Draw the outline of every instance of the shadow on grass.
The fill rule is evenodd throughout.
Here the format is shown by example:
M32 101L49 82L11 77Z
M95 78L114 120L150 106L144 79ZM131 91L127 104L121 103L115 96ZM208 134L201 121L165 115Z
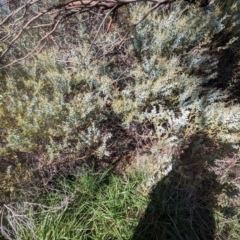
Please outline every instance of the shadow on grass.
M154 186L150 194L150 202L135 231L132 240L168 240L172 239L183 240L213 240L216 226L213 213L213 207L217 202L216 197L227 185L222 185L218 182L217 177L213 171L208 168L214 165L214 161L218 158L219 146L216 146L212 140L201 134L190 137L187 145L177 161L177 167L159 182ZM221 146L225 149L231 150L230 146Z

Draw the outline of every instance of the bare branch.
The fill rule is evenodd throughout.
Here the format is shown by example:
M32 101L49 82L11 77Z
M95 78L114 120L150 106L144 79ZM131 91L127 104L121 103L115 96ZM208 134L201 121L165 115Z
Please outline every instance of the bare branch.
M9 66L29 57L38 50L37 50L49 37L52 34L56 31L58 25L77 14L89 13L93 13L97 15L100 13L105 16L96 33L92 43L93 44L98 36L100 30L103 23L110 14L114 14L117 9L128 4L141 2L144 3L150 2L155 4L142 18L139 22L135 23L129 30L124 39L128 36L129 32L138 24L142 21L153 11L159 7L176 1L177 0L78 0L66 1L65 3L57 4L49 6L45 1L35 0L24 0L17 9L13 9L0 19L0 44L4 44L5 49L0 52L0 63L5 67ZM32 46L25 47L20 40L27 34L34 36L35 40L29 44ZM3 0L5 5L9 3L10 1ZM0 10L4 6L0 5Z

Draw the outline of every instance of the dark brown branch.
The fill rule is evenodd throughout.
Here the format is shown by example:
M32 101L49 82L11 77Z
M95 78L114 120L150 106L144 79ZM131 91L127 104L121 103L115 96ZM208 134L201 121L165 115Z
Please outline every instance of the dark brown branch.
M6 48L4 51L0 52L0 60L4 66L8 66L12 63L19 62L19 60L25 59L35 52L37 47L38 47L55 31L57 26L62 22L76 14L94 11L96 14L100 13L105 14L105 16L109 15L109 11L113 13L119 8L128 4L140 2L148 2L155 3L155 6L148 13L143 16L141 21L146 18L149 13L160 6L174 2L175 0L82 0L68 1L64 3L43 7L44 3L39 0L25 0L25 2L10 13L5 16L0 23L0 43L5 44ZM39 30L37 34L42 34L43 36L39 38L28 52L19 57L15 56L15 60L11 61L11 63L4 63L4 59L7 59L10 49L17 49L18 42L24 34L30 31L37 31L38 28ZM33 7L38 7L37 11L32 10ZM139 23L136 23L131 27L133 28ZM98 35L98 32L95 36L95 39ZM14 54L12 56L14 59Z

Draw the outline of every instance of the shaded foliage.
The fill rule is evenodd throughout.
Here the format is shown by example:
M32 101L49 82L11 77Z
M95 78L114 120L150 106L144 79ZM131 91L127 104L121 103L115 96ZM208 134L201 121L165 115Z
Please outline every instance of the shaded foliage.
M229 155L233 154L230 146L216 145L215 141L200 133L189 137L189 138L173 170L169 172L166 176L153 186L150 193L150 202L144 214L140 219L139 223L132 238L133 240L148 239L154 240L167 239L215 239L219 237L216 228L216 221L214 215L214 209L218 209L217 195L225 191L230 192L234 194L234 189L232 185L227 183L219 183L219 177L210 167L215 165L216 159L224 156L216 155L217 149L221 147L229 150L225 154Z
M74 176L93 169L98 173L107 168L114 169L115 173L122 174L129 165L143 165L146 176L146 182L137 184L146 200L150 188L154 186L150 197L152 201L146 211L146 219L149 219L148 213L155 214L158 222L160 217L150 206L156 204L156 208L160 209L154 198L159 196L166 199L169 204L180 204L169 208L165 207L162 217L184 238L191 228L180 229L174 227L172 216L189 216L189 210L195 215L182 222L186 226L193 224L197 236L213 237L214 227L216 235L234 238L240 230L235 223L238 216L232 216L231 224L220 222L212 212L217 210L220 218L224 219L224 210L239 207L223 191L218 194L214 191L224 186L224 182L231 183L237 193L239 181L238 172L231 170L239 164L240 125L239 104L239 8L239 1L214 1L208 6L201 8L183 1L174 2L171 7L152 11L152 4L134 4L120 8L118 17L113 22L110 15L99 15L100 21L90 14L76 15L61 23L52 36L51 42L46 42L48 49L37 54L30 60L25 59L21 64L1 69L0 108L0 151L1 161L0 180L1 202L14 211L26 211L25 207L20 204L20 210L12 203L16 201L35 201L42 193L50 194L59 190L58 179L62 176ZM39 36L24 34L25 38L21 38L13 50L8 52L14 58L18 58L29 51ZM4 221L14 228L19 222L13 218L2 212ZM159 231L158 226L148 226L154 230ZM218 206L211 206L215 198ZM30 231L21 225L24 233ZM132 226L137 223L138 212ZM116 232L120 233L120 228L117 224ZM26 221L30 221L30 217L26 214ZM216 177L212 171L219 175L223 178ZM182 225L178 217L176 223ZM2 224L2 234L6 230ZM190 145L185 149L188 139ZM214 160L217 166L211 166ZM188 169L192 163L194 168ZM186 204L189 208L185 213ZM110 23L114 26L108 29ZM179 215L174 215L175 209ZM197 225L199 220L203 225ZM209 215L209 222L205 217ZM174 169L168 174L170 168Z

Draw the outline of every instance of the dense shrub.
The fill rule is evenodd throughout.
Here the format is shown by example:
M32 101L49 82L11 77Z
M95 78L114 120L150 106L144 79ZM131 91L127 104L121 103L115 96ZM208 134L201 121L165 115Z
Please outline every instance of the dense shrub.
M1 170L0 177L2 181L1 192L8 193L12 200L20 188L34 181L47 189L59 174L76 173L84 165L99 170L114 165L116 171L122 171L127 163L144 158L148 164L155 162L145 184L151 186L168 173L171 168L182 163L180 156L188 144L190 137L197 135L198 139L192 147L191 160L200 159L199 144L210 150L211 160L232 155L239 156L240 131L239 98L239 60L239 11L240 5L239 1L216 2L204 8L192 6L183 1L172 5L171 11L159 10L152 13L126 36L126 25L121 27L121 18L117 21L115 30L108 33L99 31L98 35L93 44L85 30L90 28L86 23L75 29L82 38L74 43L72 38L62 40L67 47L42 51L33 59L1 71L0 106L0 142ZM147 12L150 5L131 5L125 13L128 25L139 20L139 13ZM214 142L214 148L205 139L209 138ZM54 35L55 40L59 42L61 38ZM7 202L6 198L2 196L2 201ZM115 44L120 39L121 45Z
M127 41L119 53L113 53L107 48L108 44L115 39L115 35L121 28L107 34L103 33L93 46L89 43L78 45L72 45L68 42L68 51L63 49L59 51L53 49L51 54L47 51L41 53L34 59L18 66L14 66L1 72L1 148L2 161L6 168L15 168L21 164L34 165L33 169L41 169L46 166L74 163L91 158L114 158L110 148L114 149L114 155L122 155L120 151L124 141L132 141L133 151L144 138L143 134L148 134L148 142L155 138L155 144L160 148L169 144L176 146L183 144L184 139L197 131L204 131L215 136L217 141L231 141L235 149L239 142L238 136L239 124L238 104L229 105L225 98L233 98L227 90L231 84L238 84L237 75L232 79L225 79L225 88L219 89L218 82L221 77L221 56L227 51L234 51L235 61L237 60L238 33L235 28L239 23L237 18L239 3L233 1L226 6L214 4L202 9L197 7L191 7L185 2L173 5L173 10L168 13L156 11L138 25L131 35L130 46ZM139 12L145 13L148 6L139 5L128 8L128 21L133 22L139 19ZM99 50L103 46L102 41L108 41L105 45L105 57L99 59ZM85 34L83 27L78 29L78 35ZM120 143L114 143L116 138ZM118 136L121 130L121 137Z

